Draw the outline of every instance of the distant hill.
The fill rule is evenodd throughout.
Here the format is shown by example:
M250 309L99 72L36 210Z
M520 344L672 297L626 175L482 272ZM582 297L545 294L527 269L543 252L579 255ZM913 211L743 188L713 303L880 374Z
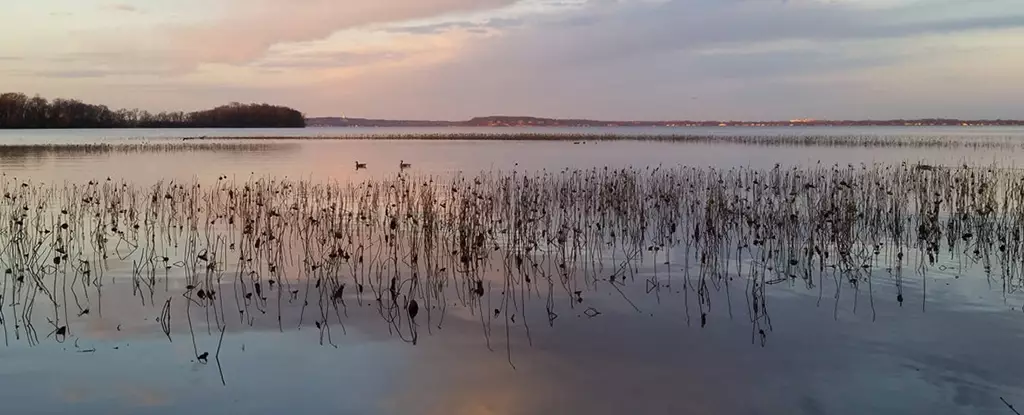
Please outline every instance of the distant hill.
M706 127L725 126L897 126L1024 126L1024 120L969 120L938 118L920 119L868 120L809 120L755 121L687 120L665 121L609 121L582 119L561 119L523 116L485 116L463 121L397 120L333 117L323 117L307 118L306 125L312 127L498 127L523 126L550 127L613 127L617 126L654 127L701 126Z
M310 127L425 127L448 126L460 126L464 124L460 122L442 121L395 120L356 118L332 117L315 117L306 119L306 125Z

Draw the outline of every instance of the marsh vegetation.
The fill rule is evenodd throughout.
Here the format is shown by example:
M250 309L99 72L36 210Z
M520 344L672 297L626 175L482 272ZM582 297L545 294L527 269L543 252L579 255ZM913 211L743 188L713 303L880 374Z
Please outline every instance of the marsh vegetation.
M717 318L745 319L751 324L751 341L763 345L772 329L770 291L774 285L801 287L823 299L853 296L854 312L873 313L877 302L901 304L912 295L926 308L928 274L939 269L996 280L1005 293L1017 292L1024 281L1024 172L997 166L872 165L716 169L679 166L525 172L493 171L447 177L400 173L389 178L339 183L261 178L238 182L222 176L211 184L169 181L144 185L108 179L83 183L43 183L6 176L0 177L0 252L2 321L5 341L64 341L77 335L76 318L103 312L103 289L127 274L135 300L158 311L165 336L223 335L226 329L268 322L280 330L312 325L326 345L343 333L350 307L371 307L393 335L414 344L442 326L446 315L458 311L477 318L489 348L507 346L512 336L530 337L531 324L556 325L560 315L600 316L602 309L588 299L595 292L613 292L622 304L640 313L633 296L639 293L685 304L678 321L703 327ZM896 296L877 297L875 284L895 284ZM923 289L912 293L902 288L907 277L921 281ZM187 333L173 332L171 321L187 323ZM211 352L195 347L196 359L205 361Z
M267 136L224 136L210 137L219 140L244 140L248 141L263 140L303 141L312 140L379 140L383 141L404 140L429 141L560 141L581 144L615 141L662 142L685 144L728 144L758 146L785 147L915 148L984 149L1015 149L1024 148L1024 140L1014 135L987 135L974 137L958 135L884 135L760 134L718 134L690 133L682 129L666 129L663 133L655 134L620 132L596 133L576 133L570 128L557 133L512 131L504 132L499 129L489 133L466 132L444 133L367 133L360 131L351 133L331 135ZM331 132L345 132L342 128Z

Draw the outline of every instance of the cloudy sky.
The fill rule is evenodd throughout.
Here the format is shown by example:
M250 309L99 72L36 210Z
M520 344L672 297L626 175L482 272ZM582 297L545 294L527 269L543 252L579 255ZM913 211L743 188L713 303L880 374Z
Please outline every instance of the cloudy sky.
M312 116L448 119L497 114L614 119L747 119L949 117L974 118L1024 118L1024 0L121 0L0 0L0 90L80 99L116 107L137 107L152 110L194 110L233 101L277 103L292 106Z

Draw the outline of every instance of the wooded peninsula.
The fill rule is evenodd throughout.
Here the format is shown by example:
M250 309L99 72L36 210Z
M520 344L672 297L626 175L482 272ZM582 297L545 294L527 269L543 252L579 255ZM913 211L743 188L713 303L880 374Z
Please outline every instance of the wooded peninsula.
M0 97L0 129L94 128L305 128L305 115L291 108L266 104L249 104L233 103L207 110L188 112L166 112L152 113L137 109L127 109L113 110L103 105L88 104L77 100L60 98L50 101L38 96L30 97L21 93L2 93Z

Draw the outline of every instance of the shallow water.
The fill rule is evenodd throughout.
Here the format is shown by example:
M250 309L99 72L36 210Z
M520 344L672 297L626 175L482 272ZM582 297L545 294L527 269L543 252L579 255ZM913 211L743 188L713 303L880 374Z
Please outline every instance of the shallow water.
M689 321L679 294L643 295L642 284L634 286L637 311L608 288L586 295L603 314L590 318L577 309L562 314L553 326L535 324L529 339L519 334L489 350L474 315L454 314L413 347L390 332L370 308L351 305L346 334L332 336L337 347L321 344L320 332L311 326L279 328L272 322L231 330L224 337L220 354L225 386L216 365L196 362L189 337L178 335L169 342L155 321L161 311L131 295L130 269L111 270L102 312L80 317L85 328L63 344L50 336L34 347L13 339L0 352L0 397L9 413L259 413L306 412L405 414L597 414L648 413L799 414L1012 413L1000 399L1024 406L1024 360L1017 358L1017 346L1024 338L1022 298L981 275L961 275L952 267L929 275L926 291L915 278L904 280L907 299L901 307L894 301L895 287L878 279L873 317L865 296L832 298L837 285L824 284L821 292L790 284L770 286L772 330L763 347L752 331L742 296L733 293L731 307L717 296L711 321L703 328L695 316ZM525 171L678 164L713 167L865 163L1017 164L1024 152L986 149L810 148L621 141L575 145L565 142L277 141L250 147L99 152L53 149L0 156L1 174L32 180L81 183L108 177L146 185L166 178L213 182L218 177L286 177L344 181L394 176L400 159L412 163L416 173L447 175L500 169ZM0 132L0 142L79 143L110 139L181 137L181 131L94 131ZM211 351L218 347L218 333L197 335L197 349ZM1014 129L966 129L966 135L1022 135ZM923 129L909 133L948 135L960 129ZM875 134L877 129L853 129L842 134ZM636 278L641 281L655 271L647 265ZM354 171L354 161L368 162L368 170ZM281 136L281 131L266 131L252 135ZM185 134L215 136L214 131ZM908 130L888 129L886 135ZM926 311L920 307L927 292Z

